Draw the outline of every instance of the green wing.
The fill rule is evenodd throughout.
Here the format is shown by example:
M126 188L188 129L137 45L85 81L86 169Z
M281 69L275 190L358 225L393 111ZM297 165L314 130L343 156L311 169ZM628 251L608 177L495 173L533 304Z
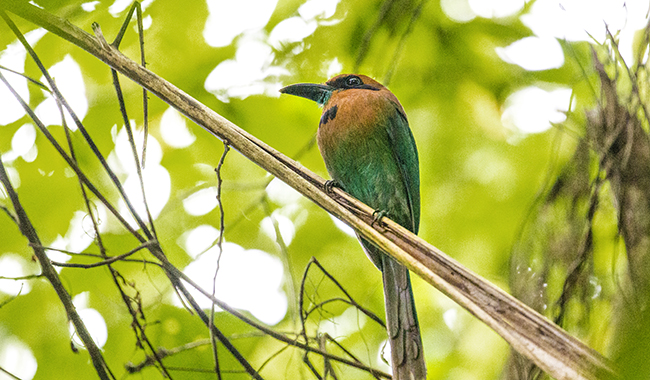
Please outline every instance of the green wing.
M397 163L406 188L411 214L413 225L411 230L416 234L418 233L420 218L420 190L419 167L419 162L417 150L414 138L408 124L406 116L395 103L395 111L399 116L389 118L390 122L387 125L387 130L393 155Z

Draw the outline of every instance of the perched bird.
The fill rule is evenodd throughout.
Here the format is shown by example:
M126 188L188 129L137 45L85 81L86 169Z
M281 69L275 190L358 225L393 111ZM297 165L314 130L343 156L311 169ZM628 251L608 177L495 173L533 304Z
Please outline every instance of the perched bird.
M420 220L420 198L418 153L404 110L395 95L378 82L366 76L343 74L335 77L323 84L300 83L281 88L280 92L310 99L324 107L317 134L318 145L328 171L335 184L356 198L413 232L417 234ZM393 378L397 380L421 380L427 377L423 349L408 269L364 239L359 237L368 256L382 273L384 288L388 333L390 338Z

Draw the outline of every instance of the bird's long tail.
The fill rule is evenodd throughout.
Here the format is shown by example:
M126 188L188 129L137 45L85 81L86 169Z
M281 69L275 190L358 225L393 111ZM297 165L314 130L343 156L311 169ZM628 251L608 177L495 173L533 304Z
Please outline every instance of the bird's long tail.
M424 358L423 347L411 286L409 270L389 256L382 254L384 289L387 325L390 340L393 380L426 380L426 367Z

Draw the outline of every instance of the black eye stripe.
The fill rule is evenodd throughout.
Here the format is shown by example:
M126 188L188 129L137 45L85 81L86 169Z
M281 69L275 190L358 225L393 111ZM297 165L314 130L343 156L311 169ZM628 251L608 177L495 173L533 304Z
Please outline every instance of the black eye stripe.
M328 85L337 89L343 90L348 89L364 89L376 91L380 89L368 84L364 84L362 79L355 75L349 75L342 77L336 78L336 80L332 80L327 82Z

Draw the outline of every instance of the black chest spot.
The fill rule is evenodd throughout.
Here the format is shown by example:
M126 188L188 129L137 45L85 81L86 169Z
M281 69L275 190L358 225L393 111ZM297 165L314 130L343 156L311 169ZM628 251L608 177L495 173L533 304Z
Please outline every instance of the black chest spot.
M330 120L333 120L336 116L338 108L338 106L334 105L323 113L322 118L321 116L320 124L323 125L327 124Z

